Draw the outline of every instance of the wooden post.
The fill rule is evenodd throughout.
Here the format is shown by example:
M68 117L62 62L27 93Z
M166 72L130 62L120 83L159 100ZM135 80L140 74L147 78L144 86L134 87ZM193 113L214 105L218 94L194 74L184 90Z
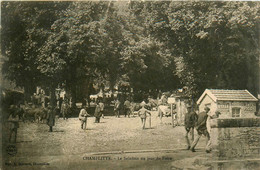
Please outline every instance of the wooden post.
M175 127L174 117L173 112L172 108L173 110L173 104L171 104L171 111L172 123L172 127Z

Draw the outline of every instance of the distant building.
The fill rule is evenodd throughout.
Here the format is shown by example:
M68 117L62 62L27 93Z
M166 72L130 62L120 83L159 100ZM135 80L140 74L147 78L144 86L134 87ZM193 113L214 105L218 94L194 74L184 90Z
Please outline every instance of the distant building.
M212 113L216 111L217 110L221 112L220 118L231 118L244 117L242 118L249 117L255 117L255 114L257 106L258 99L252 95L249 91L245 90L224 90L210 89L206 89L197 102L199 106L199 112L203 111L204 107L206 106L210 108L211 112Z

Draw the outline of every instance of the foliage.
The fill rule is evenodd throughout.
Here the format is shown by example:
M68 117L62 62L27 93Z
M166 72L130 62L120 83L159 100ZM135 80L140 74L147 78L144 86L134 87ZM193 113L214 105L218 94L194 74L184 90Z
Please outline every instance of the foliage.
M124 84L133 87L134 91L148 93L161 91L170 91L184 86L188 88L190 97L196 98L207 88L244 89L248 89L255 94L257 90L257 64L259 53L259 3L255 2L166 2L143 2L139 1L121 2L91 2L2 2L1 51L6 60L2 69L7 78L13 81L18 85L30 91L37 85L53 90L61 82L65 82L67 90L71 93L74 100L82 100L93 92L93 85L97 83L100 88L109 83L111 90L116 85Z

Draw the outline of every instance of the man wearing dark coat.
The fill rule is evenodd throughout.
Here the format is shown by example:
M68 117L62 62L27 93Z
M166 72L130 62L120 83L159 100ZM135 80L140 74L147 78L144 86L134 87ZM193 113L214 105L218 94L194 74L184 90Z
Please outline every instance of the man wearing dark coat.
M191 133L191 138L193 142L194 138L194 129L196 121L198 116L197 115L194 111L191 110L191 106L189 104L187 107L187 113L185 115L184 121L186 133L185 132L185 137L187 145L187 148L189 151L190 147L189 133Z
M14 142L16 143L17 134L17 130L19 127L19 116L17 111L17 107L15 105L11 105L10 109L10 113L11 113L8 119L9 125L10 127L9 142L13 141L11 140L14 133Z
M119 118L120 116L120 109L121 105L120 107L121 104L118 98L115 103L114 109L115 115L115 116Z
M101 109L99 103L99 101L96 106L94 115L96 119L95 118L95 123L100 123L100 118L102 115Z
M126 116L130 117L131 109L131 104L129 100L127 98L125 102L124 101L125 113L125 118Z
M49 127L49 132L52 132L54 130L52 128L55 124L55 112L53 108L51 108L53 107L49 105L48 107L47 116L47 124Z

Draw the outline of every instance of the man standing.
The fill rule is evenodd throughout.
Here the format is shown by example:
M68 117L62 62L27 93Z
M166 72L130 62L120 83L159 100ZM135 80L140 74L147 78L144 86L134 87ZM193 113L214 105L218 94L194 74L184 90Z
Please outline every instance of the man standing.
M95 123L100 123L100 119L101 115L102 115L101 110L99 103L98 101L95 109L94 117L95 115Z
M86 130L87 118L87 116L90 116L87 112L84 105L83 107L82 105L82 109L80 111L79 115L79 119L81 122L81 129L82 129Z
M49 103L48 107L47 116L47 124L49 127L49 132L52 132L54 130L52 128L55 124L55 112L53 108L52 109L52 105L51 107Z
M17 130L19 127L19 115L17 113L17 107L15 105L11 105L10 110L11 113L8 119L8 120L10 127L9 142L11 142L12 136L14 133L14 143L16 143L17 134Z
M102 117L103 119L104 117L104 108L105 106L103 102L102 103L102 99L100 99L99 106L100 106L100 110Z
M118 117L119 119L120 115L120 102L118 98L115 103L114 109L116 117Z
M198 116L197 115L194 111L191 110L191 106L189 104L187 107L187 114L186 112L184 120L185 126L185 131L186 129L185 137L187 145L187 150L191 149L190 148L189 132L190 134L191 132L191 138L193 142L194 138L194 129L196 121Z
M206 148L206 152L208 153L210 152L210 148L208 146L210 142L210 138L209 134L207 130L206 124L208 116L208 112L211 110L207 107L205 107L203 112L201 112L198 114L198 118L196 124L196 128L198 135L193 142L191 146L191 151L194 152L195 152L195 147L197 144L199 140L202 135L206 136L207 140L206 138L207 145Z
M68 105L66 101L64 101L61 106L61 111L60 111L62 114L64 120L67 119L68 119Z
M145 129L145 125L147 114L151 115L151 113L146 109L145 108L145 103L144 105L142 101L141 105L142 107L138 112L138 114L141 119L142 125L142 129Z
M127 114L129 118L130 116L131 108L131 104L129 100L127 98L125 102L124 101L125 113L125 118Z

